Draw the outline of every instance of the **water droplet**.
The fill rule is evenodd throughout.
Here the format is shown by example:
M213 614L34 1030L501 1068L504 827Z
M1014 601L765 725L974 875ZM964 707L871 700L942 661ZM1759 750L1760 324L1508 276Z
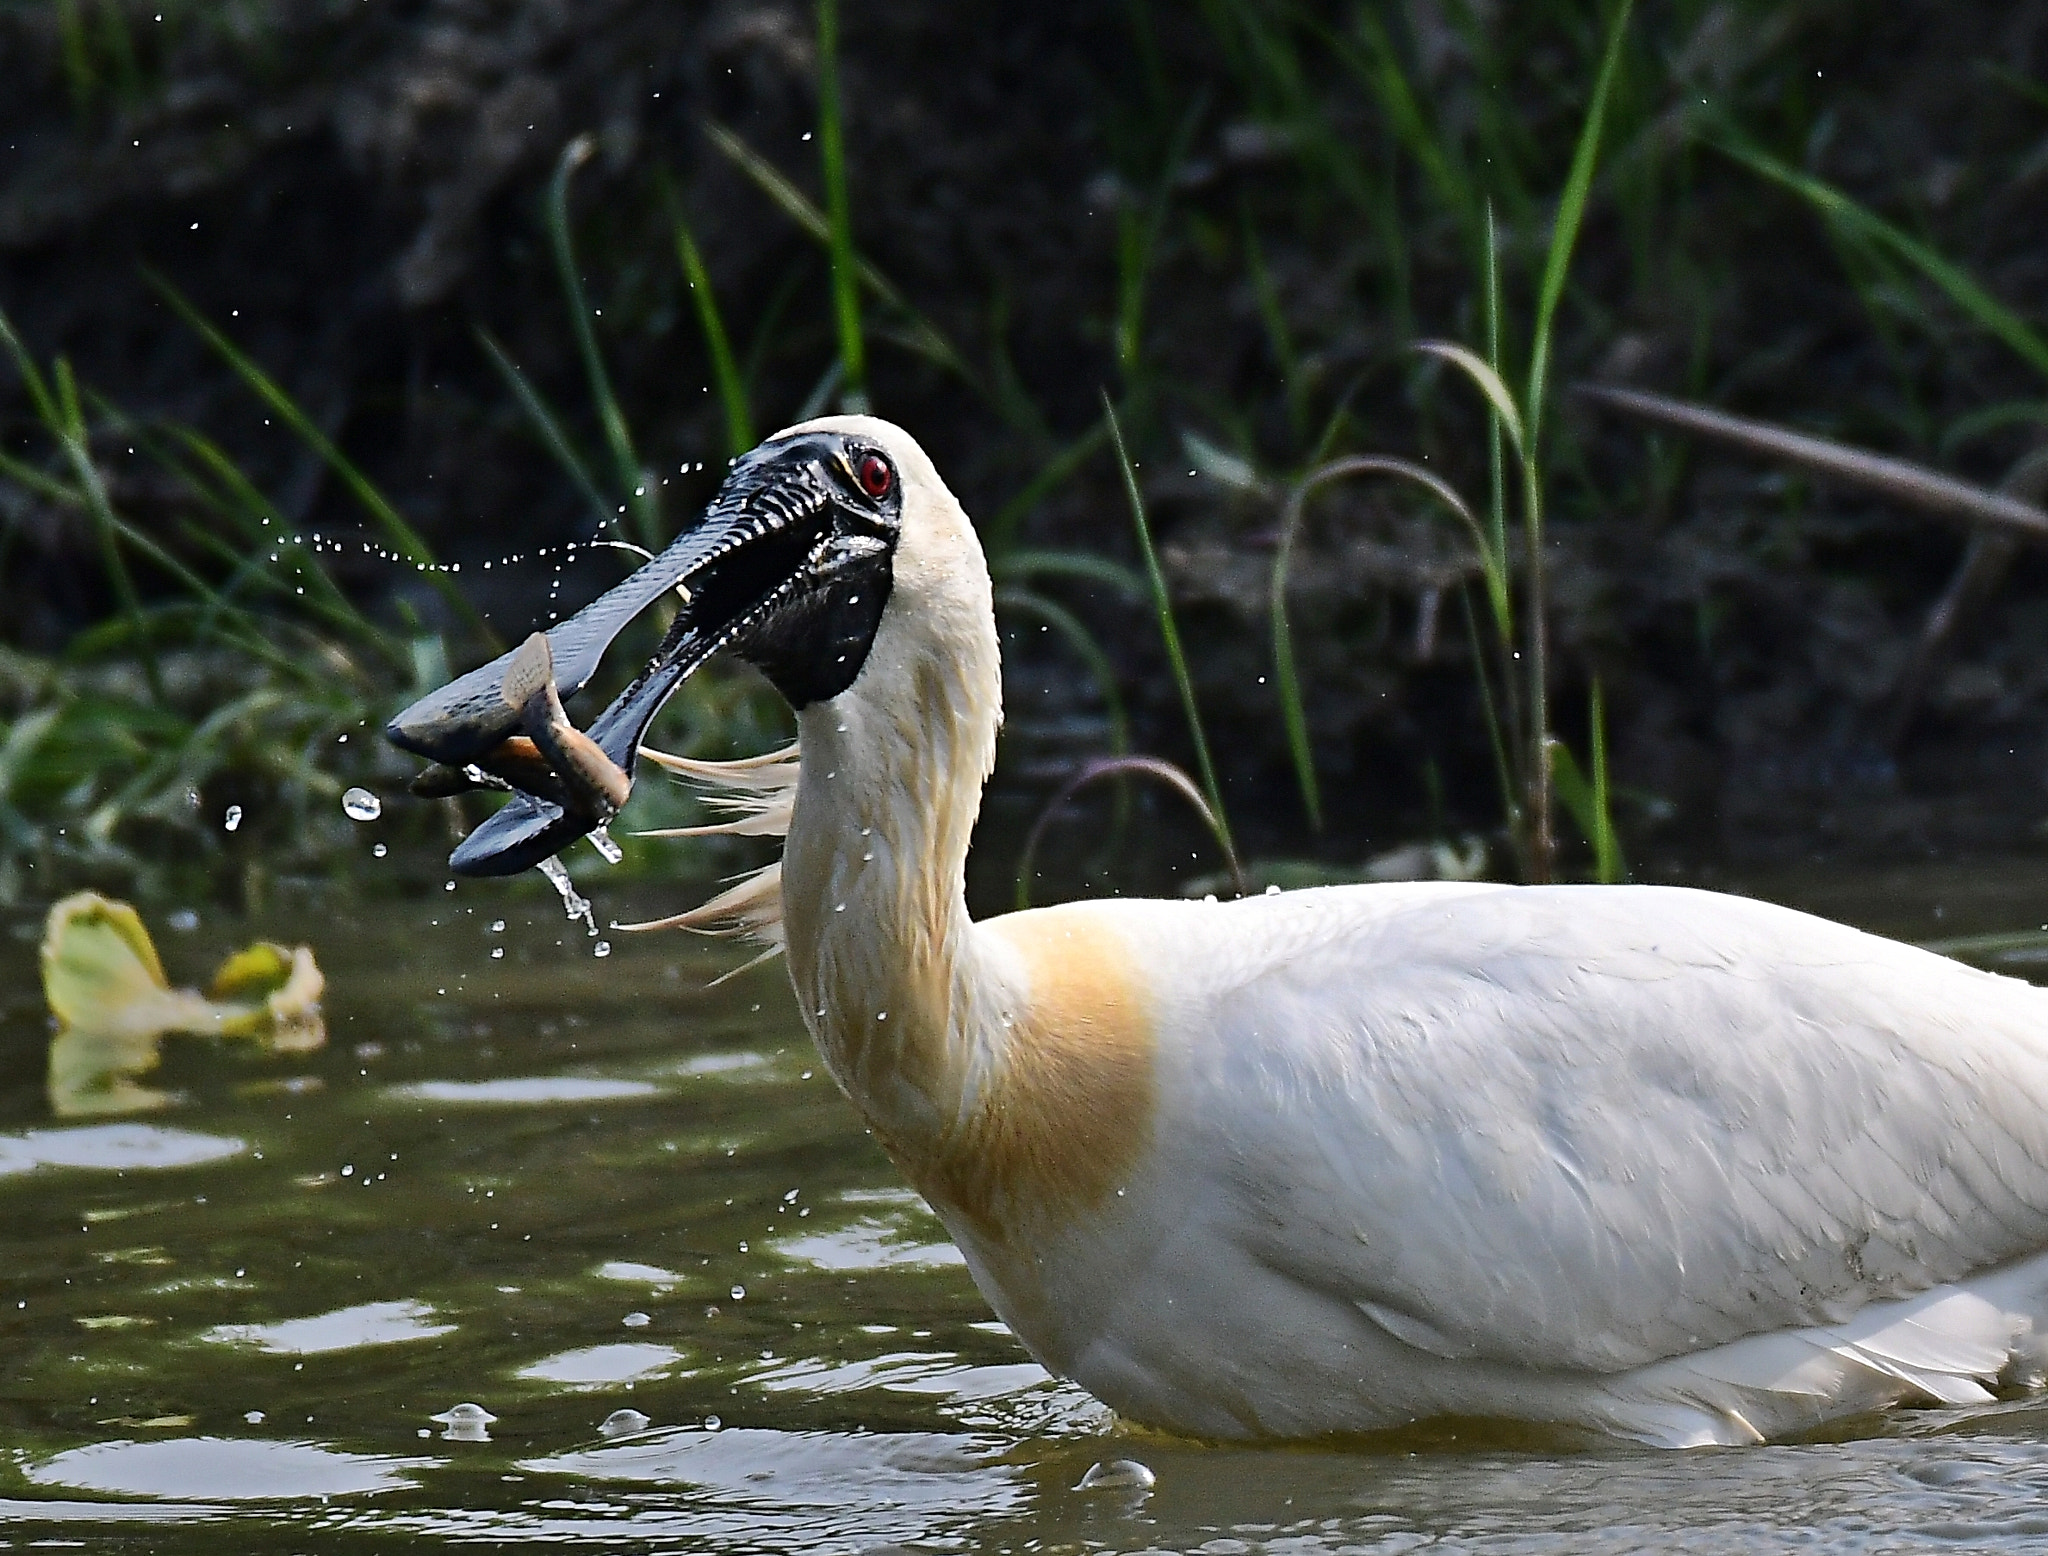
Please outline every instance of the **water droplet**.
M629 1407L613 1411L598 1427L601 1437L612 1438L634 1434L646 1430L650 1424L650 1417Z
M572 919L579 919L585 924L590 935L594 936L598 934L591 903L576 890L559 858L552 857L542 860L537 867L556 889L564 904L566 916Z
M612 953L612 948L609 940L599 940L593 948L593 956L600 958L609 957Z
M352 1164L345 1164L341 1169L341 1176L345 1178L353 1176L355 1170Z
M1268 896L1277 895L1281 893L1281 887L1277 884L1268 884L1264 890L1264 894Z
M499 1419L476 1403L460 1403L443 1412L428 1418L446 1427L441 1435L444 1440L460 1442L486 1442L490 1440L486 1427Z
M1121 1490L1150 1491L1156 1484L1156 1475L1146 1466L1136 1460L1122 1459L1094 1464L1075 1486L1075 1490Z
M359 822L374 821L381 815L381 801L376 795L359 786L348 788L342 799L342 807L346 815Z
M243 818L243 808L239 805L229 805L226 810L224 816L224 829L230 833L237 831Z
M503 959L505 952L503 947L494 947L490 954L492 959Z
M373 857L381 859L388 855L388 847L385 843L379 842L373 846Z
M646 1312L634 1311L625 1315L621 1321L624 1326L630 1328L643 1328L648 1326L652 1320Z
M723 1426L720 1416L713 1414L705 1416L704 1427L706 1431L717 1431Z
M507 926L505 919L497 919L492 922L489 927L489 932L495 934L504 932Z
M265 1412L258 1410L250 1410L244 1414L244 1420L250 1425L260 1425L266 1420Z
M746 1294L744 1286L736 1284L730 1290L731 1301L740 1301L744 1299Z
M199 916L196 911L188 908L183 908L172 911L167 917L166 923L172 930L183 933L195 931L199 924Z

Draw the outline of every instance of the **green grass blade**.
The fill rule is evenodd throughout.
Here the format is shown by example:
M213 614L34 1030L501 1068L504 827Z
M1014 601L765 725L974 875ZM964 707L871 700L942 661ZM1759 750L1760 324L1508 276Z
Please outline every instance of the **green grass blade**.
M1740 137L1732 128L1724 127L1711 144L1735 161L1800 196L1832 222L1856 238L1897 256L1941 290L1955 306L2042 374L2048 375L2048 341L1959 267L1826 182L1791 167Z
M851 215L844 156L843 127L838 78L839 25L837 0L816 0L820 163L826 203L827 240L830 257L834 314L844 381L843 405L850 411L866 412L869 408L864 342L861 331L857 262L851 231Z
M1083 661L1103 701L1110 726L1111 750L1120 757L1130 750L1129 720L1126 706L1117 685L1115 669L1101 643L1078 617L1058 603L1025 588L1009 587L997 589L994 600L998 608L1032 616L1055 630Z
M658 496L636 453L624 414L614 394L594 331L593 314L576 261L568 211L568 187L575 172L595 153L595 140L587 134L574 138L560 154L548 187L546 217L554 258L571 314L573 331L608 449L639 540L651 548L659 545L662 538ZM604 509L606 525L615 538L624 538L609 506Z
M1546 389L1552 331L1597 165L1607 103L1618 67L1633 0L1621 0L1610 23L1603 57L1554 222L1540 289L1532 339L1525 419L1532 456L1534 440L1539 436Z
M616 505L608 501L550 405L518 367L501 343L482 325L473 328L477 340L551 452L589 503L602 529L617 539Z
M1612 884L1625 879L1626 869L1612 817L1603 688L1597 676L1591 688L1591 752L1594 829L1592 840L1595 853L1597 877L1601 883Z
M321 430L291 396L189 302L168 280L145 268L145 279L273 412L322 459L368 513L398 554L421 570L427 581L489 646L499 640L463 594L440 569L429 546L357 466Z
M1030 908L1029 886L1038 845L1054 814L1084 787L1106 778L1128 776L1151 777L1177 792L1195 810L1219 845L1240 895L1245 891L1245 878L1240 859L1222 817L1182 768L1161 758L1131 755L1090 760L1068 778L1042 808L1026 837L1016 876L1014 905L1019 912Z
M1291 536L1282 540L1282 557L1275 563L1269 610L1276 692L1280 701L1288 747L1305 810L1313 830L1320 833L1324 826L1319 787L1286 610L1285 591L1286 554L1291 548Z
M1016 534L1025 517L1051 493L1067 483L1085 461L1101 447L1108 435L1105 424L1097 421L1056 454L1042 463L1038 471L1017 494L1004 503L982 528L983 544L992 558L1001 558L1014 545Z
M705 264L693 234L667 186L663 187L670 204L670 218L676 251L703 332L726 423L728 451L735 456L746 453L756 444L746 386L739 372Z
M1135 570L1116 560L1093 553L1060 549L1021 549L1008 552L990 566L998 581L1022 580L1046 577L1064 577L1106 586L1129 603L1139 603L1147 597L1148 587L1144 578Z
M703 127L713 146L732 161L784 213L815 240L829 248L832 241L830 224L825 214L770 162L731 130L710 120ZM882 303L905 318L910 327L910 338L919 354L952 373L987 399L987 388L941 331L907 302L899 290L870 262L855 254L855 271L862 285Z
M1505 465L1505 425L1500 411L1490 403L1488 422L1489 484L1488 528L1490 551L1487 585L1497 633L1503 642L1511 640L1514 633L1513 596L1507 572L1507 489ZM1491 200L1485 206L1484 282L1487 340L1486 359L1497 380L1503 368L1504 352L1498 233Z
M92 527L110 583L124 615L142 647L142 667L152 695L159 704L165 697L155 654L147 649L148 622L121 548L120 525L93 456L77 388L68 360L58 357L53 372L54 393L40 398L38 403L54 414L44 423L70 465ZM9 345L22 357L27 350L8 324Z
M1189 729L1204 787L1219 836L1227 853L1236 854L1216 772L1202 725L1194 689L1171 608L1167 588L1152 540L1141 494L1114 407L1105 391L1101 398L1112 444L1115 448L1159 627Z
M1611 797L1608 782L1603 698L1597 679L1592 690L1591 715L1591 775L1581 768L1565 741L1553 738L1546 745L1556 794L1572 817L1594 855L1595 879L1606 885L1624 880L1626 872L1611 814Z
M1527 443L1522 415L1501 374L1490 364L1468 348L1454 342L1435 340L1424 340L1416 343L1414 349L1449 363L1461 371L1479 389L1486 400L1491 414L1497 416L1510 441L1519 460L1527 457Z
M1322 810L1286 606L1291 561L1308 498L1321 487L1339 479L1362 475L1388 475L1413 483L1432 495L1460 524L1479 557L1483 571L1487 566L1488 540L1483 527L1453 487L1417 464L1390 456L1350 456L1321 465L1304 476L1290 492L1282 512L1279 541L1269 579L1268 600L1275 683L1297 781L1312 827L1322 831Z
M1469 589L1461 586L1458 592L1472 654L1474 673L1503 805L1503 815L1510 837L1519 841L1521 836L1522 790L1514 774L1510 737L1501 722Z

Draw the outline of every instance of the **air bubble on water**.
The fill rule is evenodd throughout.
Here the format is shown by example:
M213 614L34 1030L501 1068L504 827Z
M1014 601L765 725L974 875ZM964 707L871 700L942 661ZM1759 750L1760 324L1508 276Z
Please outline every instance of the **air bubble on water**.
M554 887L563 902L566 916L572 919L580 919L586 926L589 935L595 937L598 933L591 904L575 888L559 859L552 856L541 861L537 867Z
M625 1315L621 1321L624 1326L630 1328L645 1328L652 1322L649 1314L639 1311L633 1311Z
M224 829L230 833L237 831L243 818L243 809L239 804L227 806L224 816Z
M381 815L381 801L376 795L359 786L348 788L342 798L342 807L346 815L359 822L374 821Z
M736 1302L744 1299L746 1294L744 1286L736 1284L730 1290L730 1299Z
M388 852L388 847L384 842L379 842L373 846L373 857L381 859L387 856Z
M624 855L621 846L613 839L604 825L599 824L588 835L590 843L609 865L617 865Z
M648 1415L630 1408L614 1410L598 1427L599 1434L607 1439L631 1435L646 1430L651 1423Z
M1132 1490L1142 1492L1151 1490L1156 1484L1156 1475L1146 1466L1135 1460L1122 1459L1096 1463L1085 1473L1073 1489L1077 1491L1094 1490Z
M444 1440L459 1442L486 1442L490 1440L486 1428L497 1421L497 1417L476 1403L462 1403L429 1418L445 1427L441 1435Z

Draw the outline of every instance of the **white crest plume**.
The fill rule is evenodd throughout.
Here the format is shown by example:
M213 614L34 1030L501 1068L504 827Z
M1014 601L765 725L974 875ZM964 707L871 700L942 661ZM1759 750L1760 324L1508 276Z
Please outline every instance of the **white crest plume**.
M642 746L641 756L702 786L706 805L725 814L725 820L693 826L649 830L639 835L653 837L746 836L785 837L789 831L800 768L798 744L793 742L775 751L730 761L695 760ZM679 928L709 935L750 938L767 949L747 967L780 953L785 948L780 860L739 877L723 891L697 907L662 919L616 926L631 931Z

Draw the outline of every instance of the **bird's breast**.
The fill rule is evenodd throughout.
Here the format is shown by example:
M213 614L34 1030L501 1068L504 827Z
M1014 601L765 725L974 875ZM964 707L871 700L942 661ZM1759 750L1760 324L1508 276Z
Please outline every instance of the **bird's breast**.
M1009 966L1011 996L982 1017L993 1024L989 1056L956 1125L906 1168L928 1197L969 1220L987 1238L1006 1242L1075 1223L1125 1187L1152 1147L1158 1088L1153 1000L1128 946L1102 916L1077 906L1010 915L976 927Z

